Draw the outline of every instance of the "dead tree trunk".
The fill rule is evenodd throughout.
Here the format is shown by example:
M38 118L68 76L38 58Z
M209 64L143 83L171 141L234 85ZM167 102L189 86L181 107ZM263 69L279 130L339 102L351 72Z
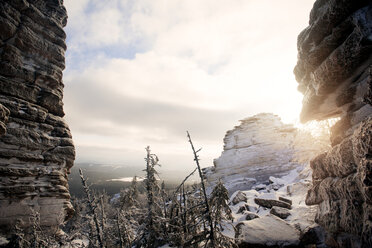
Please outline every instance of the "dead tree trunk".
M96 212L96 203L95 203L93 198L92 197L89 186L87 184L87 179L84 178L83 173L81 169L79 169L79 172L83 187L87 198L88 206L93 215L93 218L95 225L97 233L97 237L99 245L100 248L104 248L102 237L102 231L99 223L98 216Z
M204 177L200 167L199 158L200 157L196 154L202 149L200 147L200 149L196 151L192 142L189 132L187 130L187 136L193 152L194 156L194 160L196 163L198 169L200 180L201 178L201 184L204 198L206 210L207 218L208 223L209 221L210 233L210 240L213 248L215 243L214 238L214 230L209 204L208 198L206 192L204 180Z
M101 227L103 242L105 239L106 245L107 247L107 236L105 228L106 230L106 216L104 204L104 198L103 200L104 195L103 194L100 198L101 215L102 219L101 223Z
M120 223L120 213L118 209L117 214L117 220L116 218L118 233L119 243L119 247L122 248L123 248L123 239L121 234Z

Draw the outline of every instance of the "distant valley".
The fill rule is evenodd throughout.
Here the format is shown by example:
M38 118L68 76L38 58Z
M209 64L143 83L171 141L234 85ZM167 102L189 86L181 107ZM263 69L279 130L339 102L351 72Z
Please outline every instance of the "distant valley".
M103 164L81 163L75 163L71 170L69 177L69 182L70 192L73 197L82 197L84 193L83 190L79 173L80 167L83 171L85 178L88 178L88 182L93 190L101 192L106 191L109 195L113 195L120 192L120 189L126 188L131 184L131 180L117 180L125 178L128 179L136 175L137 176L142 177L144 173L141 168L130 166L109 165ZM182 179L179 174L178 177L170 177L162 178L165 182L167 188L174 188Z

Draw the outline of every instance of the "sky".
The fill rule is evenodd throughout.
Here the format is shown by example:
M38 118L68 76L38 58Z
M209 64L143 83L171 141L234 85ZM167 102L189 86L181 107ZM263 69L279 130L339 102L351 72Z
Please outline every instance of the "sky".
M64 0L68 12L66 66L64 73L64 99L66 119L71 129L77 152L76 162L110 164L143 168L146 145L159 156L162 167L159 171L166 176L183 176L194 169L192 153L186 137L186 129L190 132L196 147L202 147L200 154L202 167L213 166L213 158L218 158L223 149L223 139L226 132L239 124L239 120L263 112L277 113L285 123L297 123L301 107L302 95L297 91L293 71L297 58L297 36L308 24L308 17L315 0L81 0Z

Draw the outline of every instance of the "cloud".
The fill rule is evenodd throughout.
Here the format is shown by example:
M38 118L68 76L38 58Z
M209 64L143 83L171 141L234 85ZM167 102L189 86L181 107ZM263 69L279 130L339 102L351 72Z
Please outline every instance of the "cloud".
M66 30L75 34L69 38L71 49L75 49L77 50L86 47L91 47L96 48L104 46L112 45L116 43L120 43L126 46L130 40L134 36L129 25L124 9L121 8L120 1L114 0L102 0L104 1L90 0L73 1L65 1L66 7L68 11L69 23ZM126 11L130 11L130 9L126 9ZM131 33L130 36L126 34Z
M186 130L190 130L197 141L205 147L206 165L212 165L212 160L221 153L223 136L227 130L232 129L239 119L261 112L273 112L280 115L288 122L298 117L301 105L301 95L297 91L292 69L296 62L296 36L306 25L313 0L266 0L204 0L160 0L65 0L69 16L67 31L68 38L67 65L64 78L65 86L65 110L78 150L78 160L107 160L134 163L143 152L143 147L150 144L156 147L157 151L169 158L169 162L186 166L183 158L188 157L188 145L184 136Z
M196 106L198 101L188 106L186 103L179 105L175 103L164 101L156 97L151 97L151 89L148 93L149 97L143 98L130 96L123 94L119 91L100 83L100 79L95 79L91 77L87 77L72 76L77 82L66 89L65 96L67 117L73 124L74 129L79 132L86 133L91 133L103 135L121 135L120 127L124 130L131 129L143 130L146 135L145 129L154 131L155 130L171 137L184 136L185 130L195 130L195 135L207 140L212 137L218 136L223 129L227 124L231 124L231 120L236 121L239 116L234 111L228 110L205 109ZM185 96L179 93L179 97L192 97L188 95ZM195 100L190 98L189 101Z

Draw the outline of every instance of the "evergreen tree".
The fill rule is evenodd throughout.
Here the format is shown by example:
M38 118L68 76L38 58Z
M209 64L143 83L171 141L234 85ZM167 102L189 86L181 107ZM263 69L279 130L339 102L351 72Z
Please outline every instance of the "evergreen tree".
M128 210L130 208L139 206L138 201L139 192L138 191L138 185L137 176L134 176L132 180L131 185L129 188L129 189L122 190L120 194L121 194L120 198L121 208L124 209Z
M233 221L232 213L227 203L229 199L228 192L226 188L220 179L217 184L214 188L210 196L210 201L209 199L211 210L212 216L215 228L218 224L223 232L223 229L221 225L222 221L228 220Z
M141 229L142 235L138 242L138 247L157 247L164 243L163 235L162 230L162 223L164 219L162 216L162 210L159 204L159 199L160 189L156 177L158 174L156 170L155 171L155 166L161 166L158 164L159 160L155 154L151 154L150 146L146 148L147 153L147 157L145 158L146 164L146 178L144 182L146 186L147 200L147 214Z
M227 203L229 199L228 191L220 179L217 184L214 188L211 194L209 199L211 212L212 220L214 226L216 243L214 247L237 247L233 240L223 235L222 233L224 230L222 225L225 221L226 225L230 220L232 223L233 219L232 212ZM233 225L230 226L234 229Z
M167 216L167 201L168 195L165 189L165 183L163 179L161 186L160 194L162 199L163 207L163 215L166 216Z
M138 189L138 185L137 176L135 175L132 180L130 188L131 195L135 203L138 199L138 195L139 195Z
M122 211L118 211L117 214L116 219L117 231L118 235L117 235L119 246L121 248L132 247L132 242L133 242L135 238L134 233L132 226L130 222L130 217L126 216L124 212Z

